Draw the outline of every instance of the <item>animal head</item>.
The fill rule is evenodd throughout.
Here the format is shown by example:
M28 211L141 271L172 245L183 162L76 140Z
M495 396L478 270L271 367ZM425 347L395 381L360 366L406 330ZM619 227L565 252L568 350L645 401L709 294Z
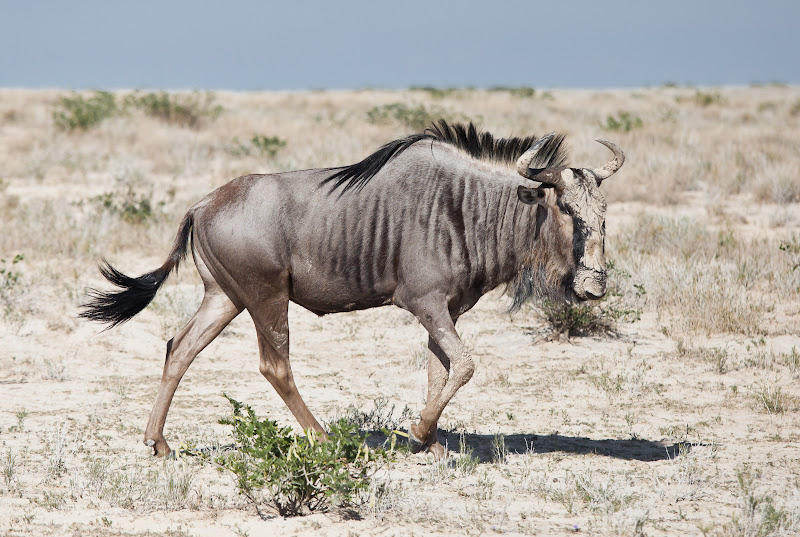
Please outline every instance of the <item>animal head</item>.
M578 300L599 299L606 293L606 263L604 255L606 201L599 188L602 182L613 174L623 165L625 157L621 149L609 141L596 140L613 151L615 158L599 168L572 168L561 166L541 169L529 167L537 152L554 135L552 134L539 140L517 160L517 172L524 177L541 184L537 187L518 186L518 199L525 204L537 204L537 215L534 233L537 237L540 229L548 217L554 219L552 228L563 235L567 244L571 233L572 259L562 265L564 284L571 285L571 291Z

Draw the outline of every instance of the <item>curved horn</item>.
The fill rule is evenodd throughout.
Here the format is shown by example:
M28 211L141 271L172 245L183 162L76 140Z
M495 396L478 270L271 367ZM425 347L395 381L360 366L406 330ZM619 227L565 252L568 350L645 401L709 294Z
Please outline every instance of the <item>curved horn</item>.
M618 146L611 142L599 139L595 140L608 148L614 153L614 159L603 165L602 167L591 170L597 178L598 185L605 179L612 175L623 165L625 158L623 151Z
M531 179L543 169L532 169L530 166L538 151L543 145L555 136L555 133L551 133L536 141L527 151L520 156L516 163L518 173L522 176Z

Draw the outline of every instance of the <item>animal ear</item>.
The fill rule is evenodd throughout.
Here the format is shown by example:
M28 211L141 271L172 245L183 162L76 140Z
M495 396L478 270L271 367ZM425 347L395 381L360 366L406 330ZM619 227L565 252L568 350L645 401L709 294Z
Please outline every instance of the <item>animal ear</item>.
M518 197L521 202L525 204L532 205L536 204L543 205L545 198L545 194L542 188L530 188L519 185L517 191Z

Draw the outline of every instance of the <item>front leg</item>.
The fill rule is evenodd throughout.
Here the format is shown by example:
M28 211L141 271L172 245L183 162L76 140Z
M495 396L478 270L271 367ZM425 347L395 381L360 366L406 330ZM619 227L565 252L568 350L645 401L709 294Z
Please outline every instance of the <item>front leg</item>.
M450 367L450 360L433 339L429 335L428 342L428 386L426 404L439 397L449 377ZM432 432L425 445L421 444L414 446L415 449L420 450L427 448L428 452L432 453L437 460L442 459L446 457L446 449L438 440L437 432L438 428L438 422L433 425Z
M421 413L419 422L411 426L409 430L412 441L428 448L438 458L442 458L446 452L437 439L437 424L443 410L461 386L467 383L474 373L474 363L457 333L454 324L445 302L429 298L409 305L408 309L418 318L429 334L429 348L431 352L428 375L429 387L427 402Z

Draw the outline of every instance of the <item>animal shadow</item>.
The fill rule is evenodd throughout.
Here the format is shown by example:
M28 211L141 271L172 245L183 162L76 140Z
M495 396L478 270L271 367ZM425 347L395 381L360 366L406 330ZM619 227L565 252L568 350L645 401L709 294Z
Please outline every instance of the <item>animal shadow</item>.
M559 435L513 434L502 437L507 453L522 454L531 451L536 454L552 453L593 454L627 460L634 460L648 462L666 460L688 453L694 444L686 442L667 443L642 439L594 439L583 437ZM495 453L496 435L471 433L462 436L468 450L483 463L495 461ZM456 432L439 430L439 441L445 445L451 453L459 451L462 435ZM370 431L367 442L371 446L383 445L387 437L379 431Z
M675 443L669 444L641 439L595 439L560 435L512 434L503 437L505 448L511 454L521 454L531 451L538 454L549 453L596 454L625 460L654 461L671 459L681 453L681 446L683 446L683 453L687 453L692 445L684 443ZM478 434L464 434L465 444L481 462L493 462L497 435ZM453 432L439 432L439 439L452 450L459 448L460 434Z

